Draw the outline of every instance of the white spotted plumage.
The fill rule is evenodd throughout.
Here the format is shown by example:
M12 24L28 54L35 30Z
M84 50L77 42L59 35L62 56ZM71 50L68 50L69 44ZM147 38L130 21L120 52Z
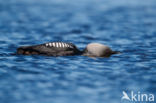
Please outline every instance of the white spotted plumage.
M52 45L52 43L49 43L50 48Z
M70 44L61 42L54 42L50 43L46 43L45 46L49 47L47 46L51 47L62 48L72 48L74 47Z
M67 47L67 44L65 43L64 42L64 46Z
M50 44L46 43L46 47L47 46Z
M62 47L62 43L59 42L59 47Z
M59 47L58 43L56 41L56 47Z
M61 43L63 48L65 47L64 43Z
M67 47L69 47L69 44L67 44Z
M52 43L53 47L55 47L55 43Z

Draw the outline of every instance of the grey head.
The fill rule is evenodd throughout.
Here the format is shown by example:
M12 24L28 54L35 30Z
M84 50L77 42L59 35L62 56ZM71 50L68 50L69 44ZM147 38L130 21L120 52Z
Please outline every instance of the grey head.
M116 51L112 51L111 48L108 47L108 46L98 43L90 43L90 45L89 43L83 52L84 57L85 56L96 57L108 57L112 55L113 54L117 54L121 52Z

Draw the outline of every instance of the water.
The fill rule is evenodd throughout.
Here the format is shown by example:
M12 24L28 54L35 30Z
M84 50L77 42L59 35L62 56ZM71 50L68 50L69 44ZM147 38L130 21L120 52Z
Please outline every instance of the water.
M0 0L0 77L0 103L121 103L122 91L126 91L129 95L130 91L145 93L151 93L156 95L156 18L156 0L108 0L110 1L102 0L49 0ZM45 43L52 41L60 41L71 42L77 45L82 51L88 43L97 42L109 45L114 50L122 51L122 54L114 55L109 58L92 58L80 56L51 57L41 56L27 56L9 55L17 50L15 49L22 45L29 45Z

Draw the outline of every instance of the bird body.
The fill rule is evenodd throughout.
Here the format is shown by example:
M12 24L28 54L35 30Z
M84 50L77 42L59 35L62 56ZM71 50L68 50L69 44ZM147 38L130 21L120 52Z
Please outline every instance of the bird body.
M59 56L74 55L79 54L80 52L77 48L76 46L71 43L57 42L48 42L50 43L40 44L41 45L26 46L19 47L17 50L17 54L22 54L24 55L37 54L51 56Z
M81 55L93 57L108 57L112 54L116 54L117 52L112 51L109 47L102 44L96 43L92 43L88 44L86 48L82 51L79 50L75 45L71 43L61 42L50 42L46 43L37 45L29 46L22 46L18 48L17 49L17 54L30 55L39 55L56 56L60 56L77 55Z

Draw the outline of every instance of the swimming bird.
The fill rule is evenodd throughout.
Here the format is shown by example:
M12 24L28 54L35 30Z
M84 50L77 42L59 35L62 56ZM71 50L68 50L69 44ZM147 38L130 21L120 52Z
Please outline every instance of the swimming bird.
M117 54L120 52L116 51L112 51L108 46L98 43L92 43L88 44L84 50L82 51L78 49L75 45L71 43L61 42L50 42L46 43L37 45L27 46L22 46L18 48L17 49L17 54L28 55L38 55L55 56L65 56L80 55L92 57L108 57L112 55L113 54Z

